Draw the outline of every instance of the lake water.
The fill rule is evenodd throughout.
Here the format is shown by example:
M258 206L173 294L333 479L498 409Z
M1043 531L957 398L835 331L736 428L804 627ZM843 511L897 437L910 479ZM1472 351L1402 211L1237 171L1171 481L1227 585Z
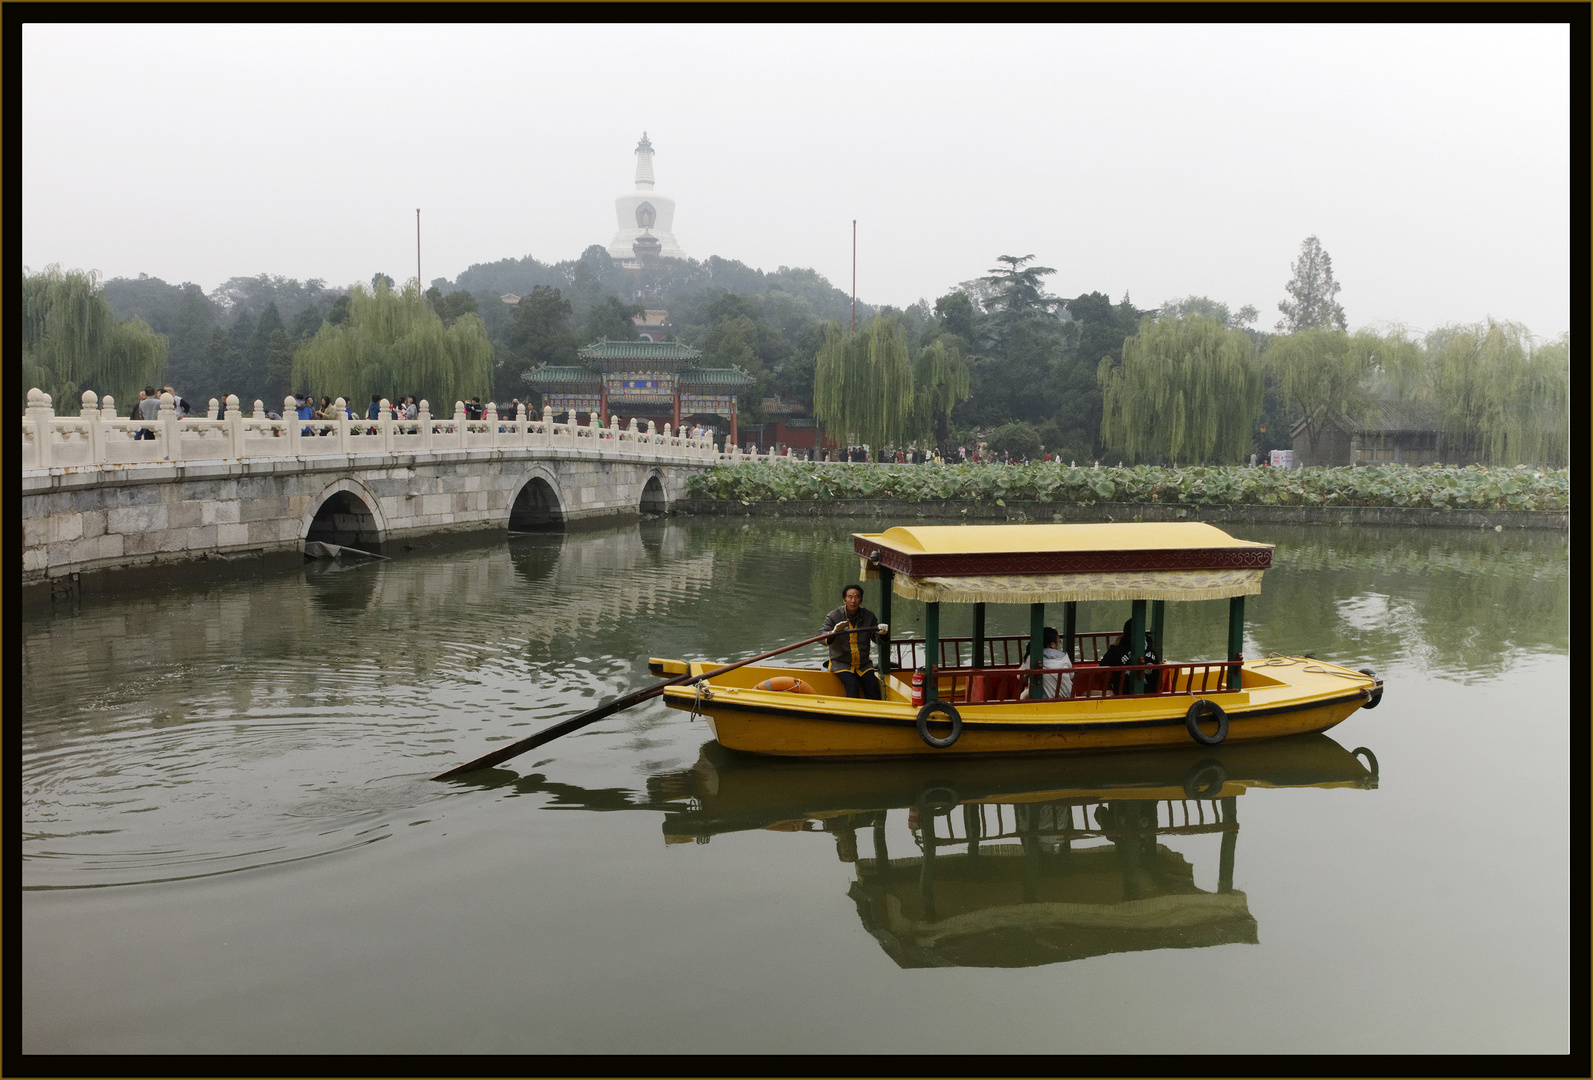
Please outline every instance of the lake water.
M740 658L812 635L858 567L847 537L879 523L668 519L342 567L244 571L238 581L167 581L21 622L22 1048L25 1053L849 1053L858 1054L1567 1053L1570 1042L1569 558L1563 533L1235 527L1235 535L1278 545L1262 594L1248 599L1246 656L1305 652L1385 676L1385 698L1322 736L1257 746L1035 761L813 764L737 758L714 744L705 723L653 700L466 781L437 783L426 777L652 681L647 657ZM1227 602L1168 605L1167 659L1220 656ZM1080 604L1079 630L1120 627L1128 604ZM990 633L1027 633L1027 609L990 609ZM922 608L897 599L896 626L922 630ZM967 633L968 610L945 606L942 633Z

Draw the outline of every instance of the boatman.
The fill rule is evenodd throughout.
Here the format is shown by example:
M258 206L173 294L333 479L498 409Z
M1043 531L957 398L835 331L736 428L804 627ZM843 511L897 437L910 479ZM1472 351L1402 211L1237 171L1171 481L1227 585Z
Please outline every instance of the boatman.
M863 588L859 583L845 585L842 594L843 604L826 615L822 632L851 629L859 632L839 634L828 641L830 653L827 669L839 678L848 697L881 700L882 695L877 673L870 659L870 642L873 637L880 634L878 616L862 606Z

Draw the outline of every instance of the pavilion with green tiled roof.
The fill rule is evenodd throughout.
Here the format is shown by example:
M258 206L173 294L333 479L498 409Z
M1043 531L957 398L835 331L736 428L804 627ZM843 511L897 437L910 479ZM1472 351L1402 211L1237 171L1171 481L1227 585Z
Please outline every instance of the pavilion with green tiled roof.
M622 341L613 343L605 340L578 349L579 366L543 365L525 374L526 380L558 414L572 410L608 416L611 407L628 406L637 418L671 423L677 431L684 417L713 415L730 419L730 444L736 444L738 392L752 386L755 380L742 368L700 368L701 351L677 342Z

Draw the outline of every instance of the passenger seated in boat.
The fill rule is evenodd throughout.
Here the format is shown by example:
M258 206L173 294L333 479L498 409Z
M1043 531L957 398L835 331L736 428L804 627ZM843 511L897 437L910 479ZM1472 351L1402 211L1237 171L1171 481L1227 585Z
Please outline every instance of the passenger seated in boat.
M1118 641L1112 645L1099 661L1100 667L1120 667L1133 665L1130 637L1132 630L1132 619L1125 622L1122 635ZM1144 650L1142 664L1156 664L1160 662L1153 649L1151 636L1148 631L1145 636ZM1112 675L1109 686L1110 692L1114 694L1122 693L1124 673L1119 672ZM1146 688L1153 691L1158 684L1154 681L1158 676L1153 673L1146 673Z
M1043 628L1042 639L1043 648L1040 667L1044 669L1064 669L1069 673L1042 676L1041 687L1042 698L1066 698L1072 696L1074 676L1071 672L1072 664L1070 656L1062 650L1059 633L1055 628L1047 626ZM1027 686L1019 696L1023 700L1029 697Z
M826 669L837 675L848 697L882 700L882 694L877 672L870 658L870 642L878 633L879 620L875 614L862 606L863 587L853 582L842 589L843 605L827 613L821 631L827 633L840 629L855 629L860 632L837 635L828 641L830 655Z

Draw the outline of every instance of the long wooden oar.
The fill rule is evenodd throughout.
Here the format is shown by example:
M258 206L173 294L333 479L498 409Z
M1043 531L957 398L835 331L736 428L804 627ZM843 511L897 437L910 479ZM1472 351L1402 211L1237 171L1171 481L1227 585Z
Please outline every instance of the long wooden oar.
M648 688L634 692L540 731L431 778L435 780L448 779L495 765L636 704L661 695L667 687L686 684L694 684L750 664L833 637L849 633L861 633L866 628L847 628L823 634L712 670L695 677L685 674ZM881 623L874 631L883 633L889 627Z

